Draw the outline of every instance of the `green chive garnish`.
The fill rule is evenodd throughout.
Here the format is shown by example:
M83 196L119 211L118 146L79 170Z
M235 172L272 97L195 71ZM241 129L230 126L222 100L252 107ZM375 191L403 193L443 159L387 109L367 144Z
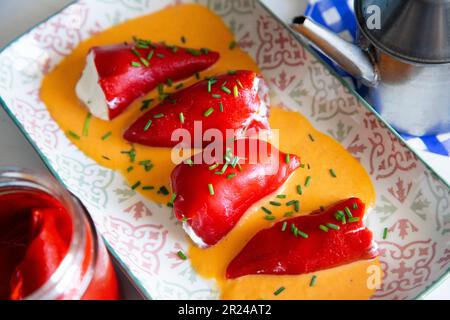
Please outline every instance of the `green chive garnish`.
M287 211L284 215L284 217L292 217L294 214L294 212L292 211L288 212Z
M231 75L232 75L236 74L236 70L228 70L228 74Z
M300 207L300 203L297 199L294 204L294 210L297 212L299 212Z
M184 163L187 164L192 167L194 165L193 161L189 158L190 159L186 159Z
M243 89L244 88L242 84L238 78L236 81L241 89Z
M348 217L348 218L352 218L353 217L351 212L349 208L348 207L344 207L346 208L344 209Z
M222 85L221 90L227 93L228 94L232 93L230 92L232 91L227 88L228 87L223 86Z
M357 222L361 219L358 217L351 217L353 218L349 218L348 221L351 223Z
M181 41L183 44L186 43L186 39L185 36L181 36Z
M138 62L134 61L130 63L132 64L131 65L134 67L141 67L141 64Z
M264 211L266 214L271 215L272 213L273 212L265 207L261 207L262 211Z
M276 201L271 201L268 203L274 206L281 206L281 203Z
M175 88L176 90L180 89L185 85L182 83L180 83L176 85Z
M281 229L283 233L285 231L287 226L287 222L285 221L282 226L282 229Z
M131 189L134 190L142 184L140 183L142 182L138 181L133 185L132 184Z
M301 185L297 185L296 190L297 188L297 193L300 195L302 195L302 189Z
M229 45L229 49L232 50L236 47L237 44L236 41L231 41Z
M212 97L218 99L222 98L221 97L221 95L219 94L212 94Z
M223 112L223 105L221 101L219 104L219 108L220 112Z
M358 206L356 202L352 204L354 205L353 206L352 205L353 209L356 209L354 210L358 209Z
M315 141L314 137L310 134L308 134L310 140L313 142Z
M387 239L388 233L388 228L386 228L388 227L384 228L383 234L383 238L384 240Z
M161 186L158 191L159 194L162 194L166 196L170 193L168 189L164 186Z
M142 189L145 190L153 190L154 188L154 186L143 186Z
M210 195L214 195L214 188L212 184L210 182L208 185L208 188Z
M165 57L164 54L160 53L158 53L155 55L159 58L164 58Z
M312 287L316 284L317 276L315 275L313 275L310 282L309 286Z
M152 120L148 120L148 121L144 128L144 131L147 131L151 125L152 124Z
M276 219L276 217L271 215L266 215L264 218L267 220L271 221Z
M233 88L233 94L235 98L239 96L238 88L236 84Z
M110 131L106 133L100 138L103 140L105 140L109 138L112 134L112 132Z
M335 230L339 230L340 228L339 226L331 223L328 223L326 226L331 229Z
M305 182L305 187L308 187L310 185L312 177L311 179L311 176L307 176Z
M308 239L309 235L299 230L297 230L297 234L306 239L307 237Z
M134 168L133 166L130 166L127 168L127 172L131 172Z
M163 118L164 116L164 114L163 113L160 113L156 114L152 117L155 119Z
M88 136L89 131L89 127L90 121L92 116L91 113L88 113L85 119L83 127L83 136Z
M187 257L181 250L177 252L178 257L183 260L187 260Z
M227 177L227 179L231 179L235 177L237 174L235 173L231 173L233 174L229 174Z
M277 198L281 199L285 199L287 196L284 194L280 194L276 196Z
M215 110L211 107L205 111L204 114L205 117L209 117L214 111Z
M325 232L328 232L329 230L329 228L323 225L320 225L319 228L320 229Z
M102 158L106 160L111 160L109 157L102 155Z
M286 154L285 156L285 160L286 164L289 164L290 162L290 154Z
M80 140L80 136L74 132L72 131L68 131L68 133L67 131L68 135L77 140Z
M148 100L143 100L142 103L142 107L141 105L140 111L143 111L149 108L151 103L152 101L153 103L153 99L146 99Z
M179 114L179 118L181 123L184 124L185 119L184 116L183 112L180 112Z
M329 170L329 171L332 177L336 178L337 177L336 172L332 169Z
M140 60L143 65L147 67L150 65L148 61L142 57L141 56Z
M175 194L174 192L171 196L170 201L169 199L169 203L173 204L173 203L175 200L177 196L176 192Z
M291 200L285 204L287 205L285 206L290 206L295 204L296 200Z
M151 50L148 55L147 57L147 61L148 61L152 58L154 54L154 50Z

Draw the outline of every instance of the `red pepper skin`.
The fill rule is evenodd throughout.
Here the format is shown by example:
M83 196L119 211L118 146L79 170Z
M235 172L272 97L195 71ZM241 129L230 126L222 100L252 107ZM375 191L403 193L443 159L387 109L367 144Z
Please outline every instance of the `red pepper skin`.
M45 208L43 209L34 209L31 214L29 236L31 240L26 250L23 258L16 268L12 276L10 286L10 299L15 300L22 299L41 287L51 276L56 270L66 255L70 242L72 233L71 222L68 218L66 212L61 208Z
M184 228L194 241L200 246L205 247L214 245L229 233L243 215L254 203L277 190L300 165L300 158L291 154L289 163L285 162L285 154L278 151L275 147L264 141L252 139L240 139L234 141L232 149L234 154L242 158L248 158L239 162L241 168L229 166L223 174L215 174L216 171L221 171L223 165L219 165L216 169L210 170L211 164L204 163L192 165L182 163L175 167L171 175L171 182L173 191L177 195L173 204L174 212L177 218L184 221ZM250 160L251 141L259 143L259 150L268 150L267 157L259 156L259 152L254 161ZM245 141L245 154L236 151L240 141ZM210 194L208 184L212 184L214 191L214 195ZM230 179L229 174L237 174Z
M218 129L225 138L227 129L240 130L246 129L269 130L268 115L268 104L264 101L268 98L265 92L266 86L261 76L251 71L238 71L234 74L225 74L217 77L217 82L212 85L208 93L208 80L201 81L189 87L179 91L143 115L125 132L124 137L128 141L145 145L157 147L175 147L180 142L170 140L174 130L183 128L189 131L190 135L194 138L194 121L201 121L203 133L209 129ZM226 87L232 92L228 93L221 89L224 82L226 82ZM204 114L210 108L215 109L207 118ZM233 89L236 85L238 90L238 97L234 96ZM155 119L154 116L160 113L164 114L164 117ZM184 124L180 119L180 112L184 117ZM223 106L223 112L220 111L220 101ZM145 130L150 119L152 124ZM220 95L220 98L216 98L212 95ZM210 142L203 142L204 147Z
M147 49L136 48L134 44L127 44L123 43L109 46L94 47L90 50L94 53L94 59L99 78L99 83L106 98L109 111L109 118L113 119L121 113L136 99L156 88L158 84L167 82L168 79L175 81L181 80L190 77L195 73L206 69L215 63L219 58L219 53L211 51L207 53L202 52L197 55L190 53L185 48L177 47L176 53L172 48L160 43L155 44ZM141 56L146 59L153 49L153 56L150 58L148 67L144 66L137 55L132 51L133 47L137 50ZM141 68L132 66L132 62L137 62L141 64Z
M271 227L258 232L232 261L227 268L226 277L232 279L252 274L295 275L309 273L350 263L358 260L375 258L378 253L372 237L372 233L364 224L363 220L365 205L360 199L350 198L327 208L323 213L319 210L308 215L285 220L287 222L286 231L282 231L284 221L280 221ZM351 212L353 217L358 217L360 221L343 223L335 219L335 213L339 210L345 211L346 206ZM327 225L328 222L339 226L339 230L329 229L327 233L319 229L319 225ZM299 235L295 236L291 229L293 223L299 230L307 234L309 238L304 238ZM357 209L353 208L353 203L357 203Z

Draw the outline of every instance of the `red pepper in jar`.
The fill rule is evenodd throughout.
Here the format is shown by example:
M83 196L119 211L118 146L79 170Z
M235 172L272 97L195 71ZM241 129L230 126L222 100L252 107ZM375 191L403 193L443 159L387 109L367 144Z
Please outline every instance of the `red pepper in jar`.
M86 66L82 76L76 87L77 95L93 115L105 120L111 120L120 114L136 99L146 94L161 84L171 81L178 81L189 77L200 71L205 70L216 62L220 56L217 52L184 48L176 46L170 46L160 43L153 43L149 41L136 39L135 43L125 43L91 48L88 54Z
M203 133L212 128L218 130L223 136L227 136L227 129L236 130L236 135L240 134L244 135L252 129L256 132L269 129L268 116L268 90L261 76L251 71L237 71L204 80L177 92L143 115L125 132L124 137L128 141L155 147L174 147L180 142L171 138L176 129L186 129L193 138L195 135L194 122L201 123ZM196 147L205 147L209 142L204 140L202 145Z
M174 212L177 218L183 221L184 228L193 241L204 247L214 245L226 235L237 223L247 209L260 199L276 191L300 165L299 157L290 154L288 163L286 155L267 142L250 138L233 140L230 147L224 150L224 156L218 155L210 163L193 164L195 157L176 166L171 175L171 183L175 198L173 204ZM203 160L208 152L203 151Z
M232 261L227 268L226 277L232 279L253 274L294 275L308 273L330 268L364 259L370 259L376 257L378 253L372 237L372 232L365 226L363 221L365 205L360 199L351 198L326 208L323 212L319 210L308 215L280 221L269 228L258 232Z

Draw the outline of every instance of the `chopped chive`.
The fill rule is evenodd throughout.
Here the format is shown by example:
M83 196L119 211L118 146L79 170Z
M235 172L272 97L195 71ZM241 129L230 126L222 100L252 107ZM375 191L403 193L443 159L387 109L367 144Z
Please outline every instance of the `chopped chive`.
M276 217L271 215L266 215L264 218L267 220L271 221L276 219Z
M176 85L175 88L176 90L180 89L185 85L182 83L180 83Z
M220 164L215 163L217 164L214 164L210 166L209 165L209 170L213 170L217 168L219 165Z
M310 134L308 134L309 139L313 142L315 141L314 137Z
M106 133L100 138L103 140L105 140L109 138L112 134L112 132L110 131Z
M151 60L151 58L152 58L154 54L154 50L151 50L147 56L147 61Z
M281 206L281 203L276 201L270 201L269 204L271 204L273 206Z
M224 86L223 87L222 85L221 90L227 93L228 94L232 93L231 92L231 90Z
M295 214L294 213L293 211L288 211L290 212L286 212L284 215L284 217L291 217Z
M189 48L185 50L187 51L187 52L195 56L199 56L201 53L201 51L195 49Z
M146 99L148 100L143 100L142 103L142 107L141 105L140 111L143 111L149 108L151 103L153 102L153 99Z
M164 116L164 114L163 113L160 113L156 114L152 117L155 119L163 118Z
M272 213L273 212L265 207L261 207L261 210L265 212L266 214L271 215Z
M141 55L139 51L134 48L131 49L131 50L137 57L141 57Z
M80 140L80 136L74 132L72 131L68 131L67 134L73 138L77 140Z
M357 222L361 219L358 217L351 217L353 218L349 218L348 221L351 223Z
M219 94L212 94L212 97L218 99L222 98L221 97L221 95Z
M147 131L151 125L152 124L152 120L148 120L148 121L144 128L144 131Z
M308 187L310 184L312 178L310 177L312 176L307 176L305 182L305 187Z
M337 176L335 171L333 170L335 169L329 169L329 171L332 177L336 178Z
M164 58L165 56L165 55L161 53L157 53L156 56L159 58Z
M158 191L159 194L162 194L166 196L170 193L168 189L164 186L161 186Z
M215 110L211 107L205 111L204 114L205 117L209 117L214 111Z
M237 85L234 85L233 88L233 94L235 98L239 96L239 94Z
M212 195L214 195L214 188L212 184L210 182L208 185L209 194Z
M237 44L236 41L234 41L234 40L230 42L229 45L229 49L232 50L236 47Z
M132 184L131 189L134 190L140 186L142 184L140 183L142 182L138 181L133 185Z
M188 220L188 218L187 217L183 217L182 220L182 222L187 222Z
M352 218L353 217L351 212L349 208L348 207L344 207L346 208L344 209L348 217L348 218Z
M173 203L175 200L177 196L176 192L175 194L174 192L171 196L170 201L169 199L169 203L173 204Z
M230 69L229 71L228 69L228 74L231 75L232 75L236 74L236 70L234 70Z
M241 89L244 89L244 87L238 78L236 81Z
M127 168L127 172L131 172L134 168L133 166L130 166Z
M300 208L300 203L297 199L294 204L294 208L295 212L299 212Z
M346 220L345 214L343 217L342 215L341 223L344 225L347 223Z
M326 224L327 227L334 230L339 230L340 228L339 226L331 223Z
M284 222L283 223L281 231L284 232L285 231L287 226L287 222L286 221Z
M388 228L386 228L388 227L384 228L383 235L383 240L387 239L388 233Z
M355 210L358 209L358 206L356 202L355 203L354 202L352 206L354 210L355 208Z
M143 65L147 67L150 65L148 61L142 57L141 56L140 60Z
M134 67L141 67L141 64L138 62L134 61L130 63L132 64L131 65Z
M183 112L180 112L179 115L179 119L182 124L184 124L185 120Z
M306 239L307 238L310 236L306 233L299 230L297 230L297 234Z
M111 160L109 157L102 155L102 158L106 160Z
M277 198L281 199L285 199L287 196L284 194L280 194L276 196Z
M190 159L186 159L184 163L192 167L194 165L193 161L189 158Z
M289 164L290 162L290 154L286 154L285 156L285 160L286 164Z
M237 174L235 173L231 173L233 174L229 174L227 177L227 179L231 179L235 177L236 177Z
M285 206L290 206L295 204L296 200L291 200L285 204L287 205Z
M181 38L180 39L183 44L187 43L186 42L186 37L185 36L181 36Z
M305 164L300 164L300 166L302 169L305 168Z
M204 54L208 54L209 53L209 49L207 48L201 48L200 51Z
M313 275L310 282L309 286L312 287L316 284L317 276L315 275Z
M196 72L194 75L197 80L201 79L200 78L200 76L199 72Z
M142 189L145 190L153 190L154 188L154 186L143 186Z
M212 84L210 80L208 80L207 85L207 90L209 94L212 90Z
M175 53L178 51L178 47L174 45L174 46L171 47L172 52Z
M181 250L177 252L178 257L183 260L187 260L187 256L183 253L183 250L182 252Z
M221 101L219 104L219 108L220 112L223 112L223 104Z
M297 185L296 189L298 194L301 195L302 195L302 189L301 185Z
M89 111L85 119L83 127L83 136L88 136L89 132L89 127L90 121L92 116L90 112Z
M167 86L172 87L173 83L173 80L169 78L168 78L166 82Z
M325 232L328 232L329 230L329 228L324 225L320 225L319 228L320 229Z

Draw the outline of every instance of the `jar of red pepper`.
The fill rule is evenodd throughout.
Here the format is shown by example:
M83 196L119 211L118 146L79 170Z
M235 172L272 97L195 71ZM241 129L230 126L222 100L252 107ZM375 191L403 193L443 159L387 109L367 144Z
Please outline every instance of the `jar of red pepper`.
M0 299L44 299L48 300L67 299L119 299L119 294L117 279L106 248L96 232L95 225L84 207L51 176L16 168L0 169Z

